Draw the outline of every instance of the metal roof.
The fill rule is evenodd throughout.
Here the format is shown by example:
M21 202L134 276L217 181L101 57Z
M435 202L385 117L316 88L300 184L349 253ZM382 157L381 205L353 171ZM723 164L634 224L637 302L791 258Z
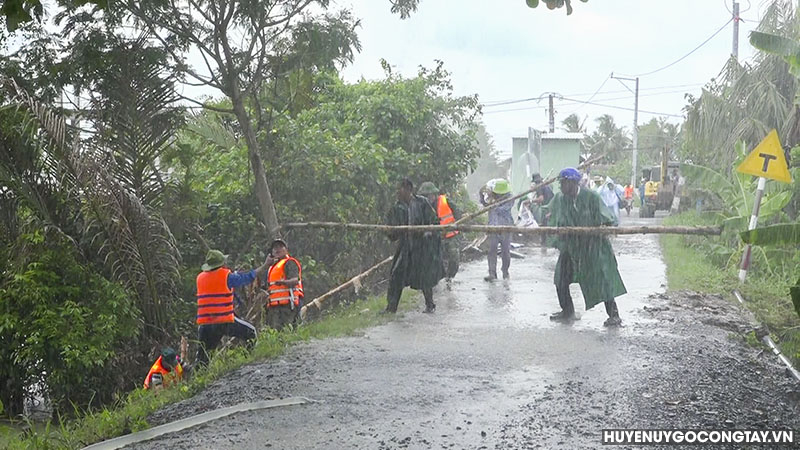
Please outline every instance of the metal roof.
M542 133L541 138L544 140L548 139L553 140L582 140L584 137L584 133L555 132L557 133Z

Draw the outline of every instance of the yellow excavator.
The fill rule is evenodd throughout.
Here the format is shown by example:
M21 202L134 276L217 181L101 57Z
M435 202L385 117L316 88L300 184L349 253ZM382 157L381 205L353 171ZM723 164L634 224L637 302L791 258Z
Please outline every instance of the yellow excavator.
M645 184L645 201L640 209L639 216L642 218L650 218L654 217L657 210L670 210L673 200L675 190L669 172L680 167L680 163L676 162L668 162L668 148L665 146L662 152L661 164L644 168L642 172L642 177L647 181Z

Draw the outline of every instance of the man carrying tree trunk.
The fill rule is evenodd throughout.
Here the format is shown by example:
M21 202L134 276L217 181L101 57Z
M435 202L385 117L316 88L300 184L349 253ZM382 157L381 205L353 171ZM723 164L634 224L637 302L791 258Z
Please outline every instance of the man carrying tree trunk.
M207 254L205 262L202 266L202 271L197 277L197 309L198 338L200 342L196 358L197 364L206 364L208 360L208 354L218 346L223 336L234 336L252 343L257 337L255 326L239 318L234 316L234 301L233 288L250 284L259 276L265 273L269 266L267 262L261 266L248 272L233 272L225 266L228 257L218 250L210 250Z
M422 290L426 304L425 313L433 313L436 307L433 301L433 288L444 275L444 269L441 256L441 236L435 232L415 233L404 231L391 231L387 234L392 241L397 241L398 245L393 258L387 295L386 313L396 313L403 288L409 286L413 289ZM405 177L397 186L397 201L390 210L387 219L388 225L396 226L413 225L437 225L440 219L426 198L413 194L413 183Z
M299 316L302 305L302 300L304 296L302 280L302 270L299 261L289 255L287 243L281 239L275 239L271 244L267 262L270 266L267 277L267 287L268 297L266 305L267 323L270 328L281 330L285 325L295 326L299 321Z
M499 244L502 263L501 267L503 279L509 279L511 232L488 233L488 263L489 275L483 279L489 283L497 280L497 249ZM479 192L480 203L484 206L512 198L511 189L508 181L504 179L500 179L488 182ZM511 226L515 224L511 211L513 206L512 202L508 201L489 210L488 225Z
M560 252L555 271L554 278L561 311L552 315L551 320L563 322L575 321L574 305L568 288L573 281L579 283L583 294L587 311L598 303L604 303L609 317L605 322L604 326L620 326L621 322L615 298L627 292L621 279L611 244L607 237L602 235L560 235L555 243ZM617 218L607 208L597 193L579 186L581 175L579 171L573 168L566 168L560 172L560 192L556 194L550 204L551 216L551 225L558 227L589 227L614 226L618 224Z
M441 225L446 225L454 223L461 218L461 212L452 201L443 194L440 194L440 190L431 182L423 182L418 189L418 194L426 197L430 203L436 210ZM450 290L452 278L457 274L459 268L460 252L459 253L458 231L449 231L444 233L443 248L443 260L445 271L446 285Z

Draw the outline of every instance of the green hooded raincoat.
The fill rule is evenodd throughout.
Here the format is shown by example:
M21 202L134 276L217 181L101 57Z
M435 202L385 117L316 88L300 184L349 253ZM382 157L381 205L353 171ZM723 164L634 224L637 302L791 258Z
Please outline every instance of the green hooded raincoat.
M559 259L555 272L554 280L557 285L561 278L560 270L562 258L571 258L574 274L571 283L579 282L585 301L585 306L587 310L598 304L622 295L627 292L619 273L614 253L607 236L602 235L588 236L565 235L557 237L556 246L560 252ZM551 213L549 226L559 226L592 227L617 225L617 219L605 205L598 194L582 187L574 200L560 193L556 194L548 206Z

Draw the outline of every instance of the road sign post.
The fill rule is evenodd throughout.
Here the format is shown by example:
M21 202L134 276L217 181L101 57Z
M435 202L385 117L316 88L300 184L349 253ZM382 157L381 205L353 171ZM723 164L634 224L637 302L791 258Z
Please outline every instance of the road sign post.
M760 207L767 179L771 179L787 183L792 183L791 175L776 130L773 129L762 141L745 159L737 168L738 172L760 177L759 178L753 209L749 224L749 230L756 229ZM740 283L745 281L750 264L752 251L751 245L747 243L742 257L739 274Z

